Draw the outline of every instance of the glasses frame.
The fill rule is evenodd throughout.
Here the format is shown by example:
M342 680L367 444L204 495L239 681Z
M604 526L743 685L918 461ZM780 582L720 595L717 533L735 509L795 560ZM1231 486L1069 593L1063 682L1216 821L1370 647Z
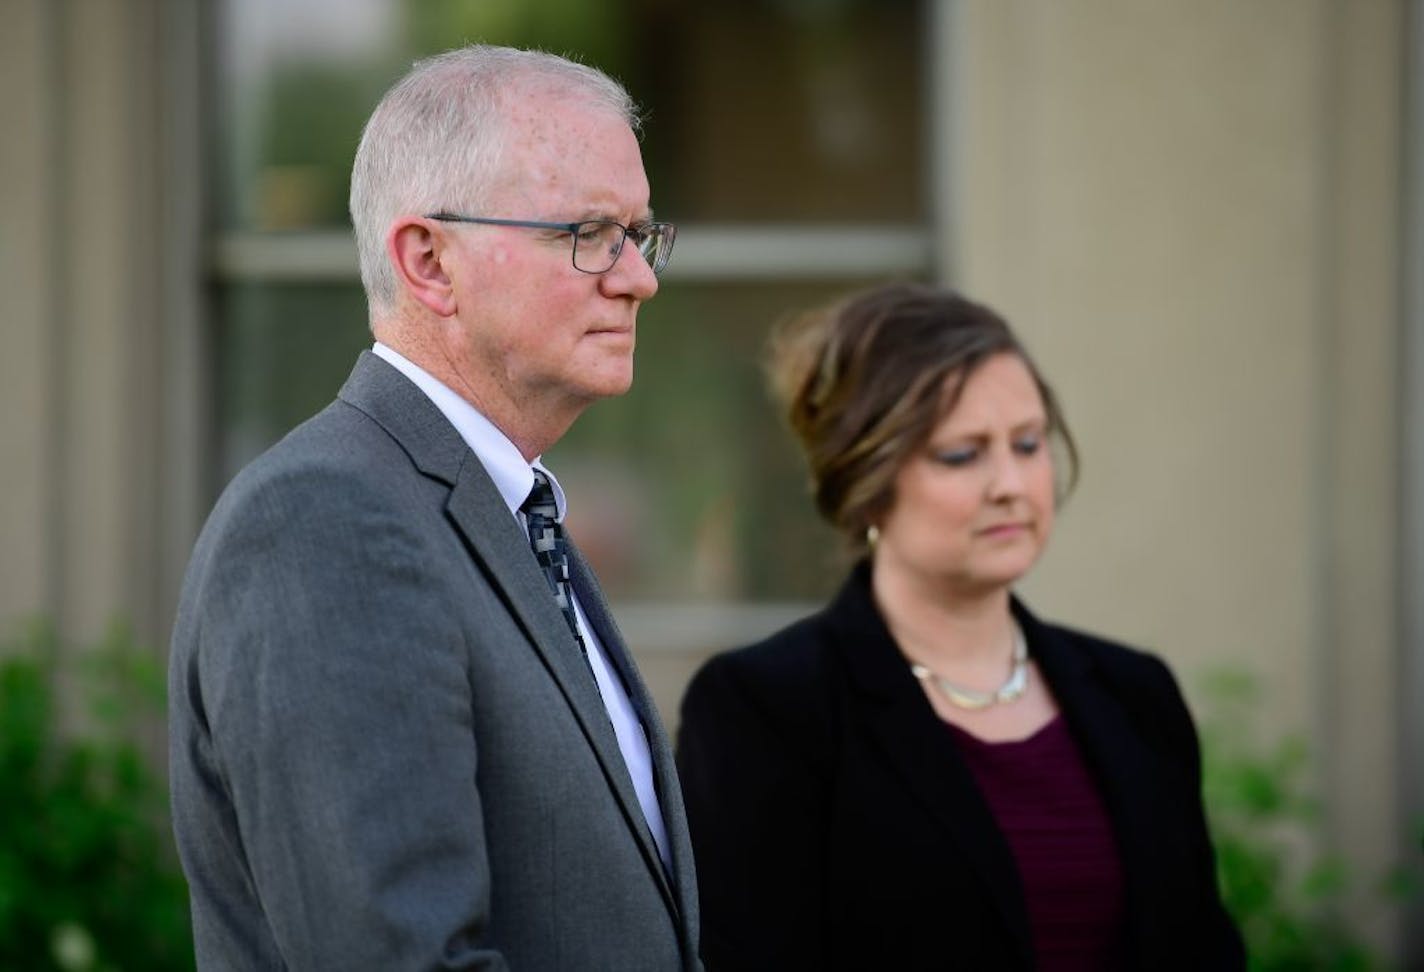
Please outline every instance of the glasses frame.
M570 234L572 241L571 263L576 271L593 275L599 275L613 269L629 236L634 236L635 247L656 276L661 274L669 262L676 235L676 226L669 222L652 221L631 227L611 219L598 219L569 222L555 222L461 215L442 211L425 216L436 221L512 227L561 230ZM617 226L622 234L612 251L608 266L601 270L586 270L578 265L577 255L581 226ZM648 259L642 248L643 240L651 238L655 228L665 236L666 242L658 256L656 264Z

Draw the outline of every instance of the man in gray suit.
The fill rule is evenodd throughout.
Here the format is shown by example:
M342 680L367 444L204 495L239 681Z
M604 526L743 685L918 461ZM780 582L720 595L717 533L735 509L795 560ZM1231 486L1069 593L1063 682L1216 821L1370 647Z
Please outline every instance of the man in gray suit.
M654 293L673 241L672 226L653 222L631 100L619 85L597 71L542 53L472 46L421 62L375 108L356 155L350 200L376 347L361 355L336 401L236 476L209 517L189 565L173 640L170 674L172 800L176 838L191 887L198 965L212 969L494 969L663 970L698 967L695 872L668 739L590 571L562 534L563 493L539 459L590 403L630 387L636 310Z

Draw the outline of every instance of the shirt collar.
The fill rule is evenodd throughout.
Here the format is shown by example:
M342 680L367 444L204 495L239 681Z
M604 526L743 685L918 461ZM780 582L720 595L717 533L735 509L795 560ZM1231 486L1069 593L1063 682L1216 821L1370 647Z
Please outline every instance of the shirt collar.
M474 453L490 477L512 514L517 515L534 484L533 469L539 469L549 478L555 497L559 520L563 520L567 507L566 497L556 477L542 463L542 457L536 457L531 464L525 461L518 449L502 431L467 401L418 365L383 343L376 342L372 350L413 382L447 419Z

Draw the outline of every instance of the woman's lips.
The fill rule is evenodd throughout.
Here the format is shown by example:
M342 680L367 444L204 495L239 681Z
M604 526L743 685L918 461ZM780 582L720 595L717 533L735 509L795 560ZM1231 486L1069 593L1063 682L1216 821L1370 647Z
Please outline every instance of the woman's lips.
M1015 537L1027 531L1028 527L1026 523L1017 522L998 524L982 528L978 531L980 536L993 539L1010 538Z

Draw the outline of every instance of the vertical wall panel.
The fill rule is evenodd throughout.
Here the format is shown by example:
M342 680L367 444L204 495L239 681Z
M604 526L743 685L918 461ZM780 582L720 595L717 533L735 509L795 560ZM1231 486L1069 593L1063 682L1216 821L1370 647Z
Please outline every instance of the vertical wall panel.
M0 159L0 201L6 214L0 242L0 343L0 487L0 624L36 615L54 619L68 642L90 643L115 621L130 623L142 641L158 649L166 639L179 573L197 524L202 410L194 405L203 388L197 341L201 253L197 205L200 174L195 74L200 52L194 5L178 0L134 0L124 3L0 1L0 113L7 136Z
M57 143L53 120L60 108L53 77L56 44L54 10L42 0L0 0L0 92L0 130L8 133L0 145L0 209L5 215L0 227L0 379L0 597L0 623L10 623L55 609L57 563L48 539L57 516L50 485L53 451L54 397L50 379L60 337L48 283L56 219L49 209L54 197Z
M1401 633L1400 676L1393 696L1398 706L1397 726L1400 751L1400 824L1397 835L1416 878L1424 868L1424 697L1424 599L1419 593L1424 587L1424 1L1409 0L1404 31L1406 96L1402 154L1406 167L1400 182L1403 248L1397 264L1402 268L1403 332L1399 344L1401 355L1396 371L1400 377L1399 478L1404 518L1400 534L1399 574L1396 585ZM1424 968L1424 896L1416 896L1405 916L1405 968Z
M68 50L65 77L71 109L64 118L70 170L60 222L65 263L52 269L69 284L68 325L72 338L62 377L63 393L71 404L59 438L65 453L66 476L56 485L66 512L65 535L61 538L67 608L66 633L86 639L96 635L127 603L127 576L120 563L128 557L129 525L136 500L130 463L143 461L130 436L130 415L144 392L130 364L142 352L146 329L133 313L137 293L147 277L141 262L154 256L141 250L139 228L155 216L136 204L143 198L144 158L139 146L145 133L134 102L148 87L136 72L141 62L129 30L136 4L85 4L82 15L70 4L63 38Z
M1397 932L1390 909L1380 907L1376 880L1399 860L1397 808L1405 756L1395 735L1397 684L1402 675L1395 576L1401 520L1398 490L1400 401L1396 363L1400 339L1399 194L1403 120L1402 92L1404 17L1401 3L1373 3L1337 7L1332 40L1338 65L1335 95L1325 103L1332 109L1330 143L1337 155L1334 167L1334 245L1326 271L1335 281L1330 319L1333 445L1329 473L1331 512L1328 596L1335 598L1321 706L1333 758L1325 788L1338 798L1330 804L1334 846L1349 860L1357 879L1351 903L1352 919L1378 942L1389 941ZM1406 851L1417 861L1418 847Z

